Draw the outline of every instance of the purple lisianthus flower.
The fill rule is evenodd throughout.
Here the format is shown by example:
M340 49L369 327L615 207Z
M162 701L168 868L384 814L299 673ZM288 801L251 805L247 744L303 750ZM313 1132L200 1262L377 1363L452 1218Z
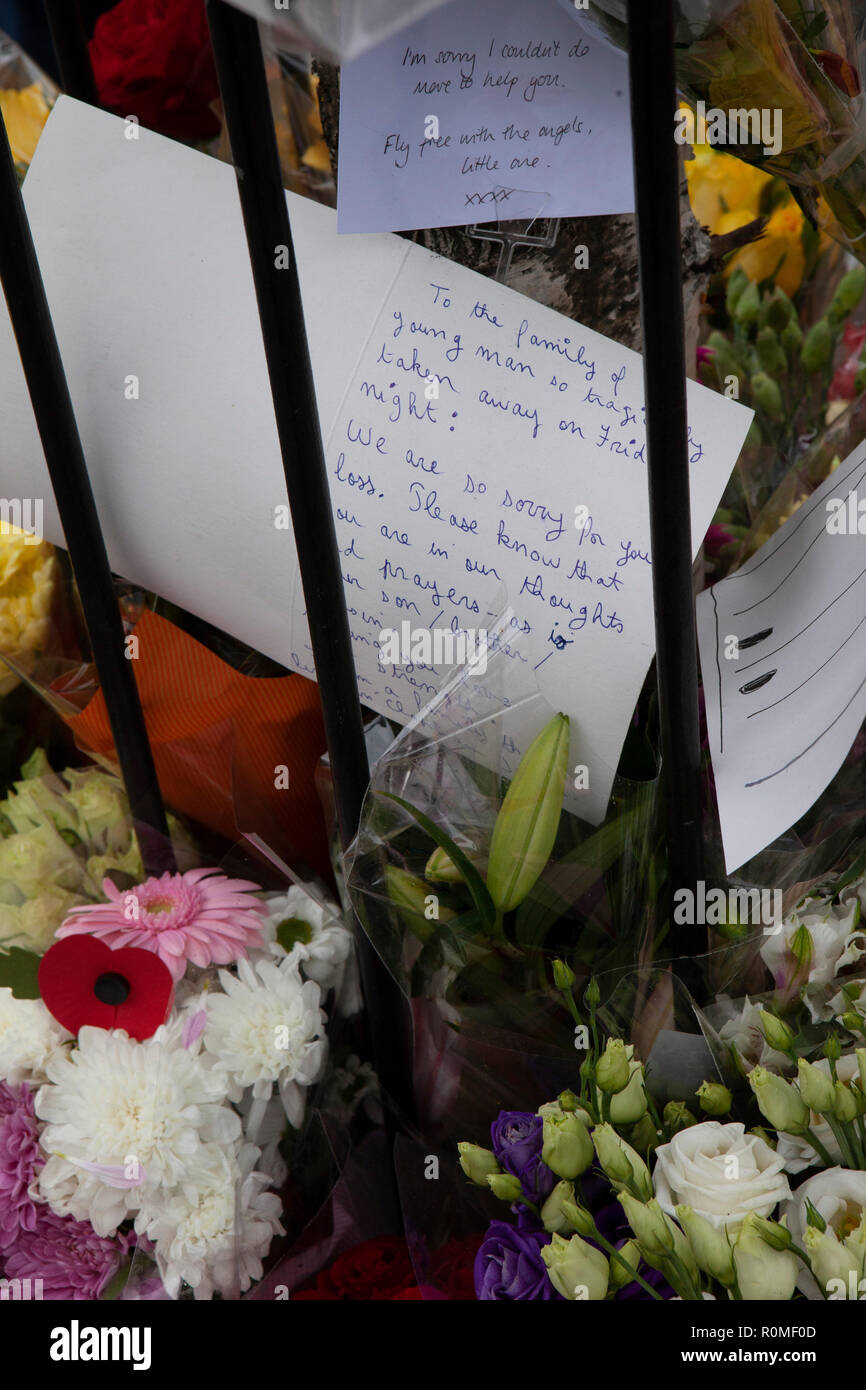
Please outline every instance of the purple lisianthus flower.
M19 1230L32 1232L36 1226L37 1205L28 1194L42 1161L38 1141L40 1125L35 1115L32 1092L26 1084L12 1085L0 1080L0 1251L8 1249L17 1239Z
M99 1237L88 1222L78 1221L71 1217L57 1215L45 1206L38 1206L34 1230L19 1232L19 1238L3 1255L5 1278L40 1280L40 1297L46 1300L98 1300L125 1258L129 1242L126 1237Z
M550 1195L558 1179L542 1160L543 1122L542 1117L530 1112L501 1112L491 1127L492 1149L502 1168L519 1179L527 1198L534 1202L543 1201Z
M550 1300L563 1301L549 1280L541 1251L550 1241L549 1234L524 1222L516 1226L503 1221L493 1221L489 1227L475 1260L474 1271L476 1295L479 1300Z

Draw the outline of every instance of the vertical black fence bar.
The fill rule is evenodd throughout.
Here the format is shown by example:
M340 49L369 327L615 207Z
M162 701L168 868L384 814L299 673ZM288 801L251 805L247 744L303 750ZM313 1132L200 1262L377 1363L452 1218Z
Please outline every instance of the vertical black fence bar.
M0 275L82 605L144 867L147 875L175 869L167 825L131 660L126 657L123 627L81 443L37 258L4 124L0 116Z
M85 31L82 22L78 0L43 0L44 8L50 31L63 89L67 95L94 105L99 104Z
M294 250L257 21L220 0L205 0L223 106L236 174L256 293L330 759L341 842L345 849L356 835L369 772L347 612ZM403 998L366 936L357 928L362 977L369 1013L374 1060L384 1088L408 1115L412 1112L407 1036L408 1019Z
M673 128L677 102L674 43L673 0L628 0L631 112L633 142L647 430L649 488L658 684L661 728L662 782L666 817L671 955L689 955L701 949L694 928L677 928L670 919L671 890L694 887L701 874L702 845L700 779L700 743L695 608L693 596L684 327L679 208L680 169Z

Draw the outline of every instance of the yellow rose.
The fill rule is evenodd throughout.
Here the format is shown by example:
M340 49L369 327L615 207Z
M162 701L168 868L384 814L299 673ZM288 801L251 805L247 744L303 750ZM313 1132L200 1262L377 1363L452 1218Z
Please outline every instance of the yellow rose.
M4 120L14 161L19 164L30 165L40 136L49 114L49 109L39 84L34 84L21 90L0 90L0 111Z
M42 648L48 634L53 590L55 561L52 546L4 523L0 527L0 696L5 695L17 685L18 679L2 662L3 652L25 664Z

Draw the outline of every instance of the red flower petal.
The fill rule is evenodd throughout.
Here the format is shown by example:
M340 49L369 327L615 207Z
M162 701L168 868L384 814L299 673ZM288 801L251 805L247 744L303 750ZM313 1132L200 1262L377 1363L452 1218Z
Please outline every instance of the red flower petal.
M96 937L75 934L57 941L44 956L39 967L38 980L43 1001L54 1017L71 1033L77 1034L83 1026L124 1029L132 1038L141 1041L151 1036L167 1017L173 999L173 983L170 971L152 951L127 946L114 950ZM129 985L129 993L123 1003L116 1005L103 1003L95 993L96 981L104 974L119 974Z

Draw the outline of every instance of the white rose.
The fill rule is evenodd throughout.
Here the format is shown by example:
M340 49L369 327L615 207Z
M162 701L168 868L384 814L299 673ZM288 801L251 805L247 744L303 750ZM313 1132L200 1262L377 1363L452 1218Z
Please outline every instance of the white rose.
M717 1228L738 1226L750 1211L768 1217L778 1203L791 1195L784 1171L782 1158L759 1137L746 1133L743 1124L708 1121L681 1131L667 1144L657 1148L653 1180L656 1196L663 1210L674 1216L676 1205L688 1205Z
M811 1167L823 1165L824 1161L816 1152L807 1139L780 1132L777 1151L784 1160L786 1171L793 1175ZM809 1124L818 1140L824 1147L834 1162L840 1162L842 1157L840 1148L830 1126L825 1119L816 1112L812 1110ZM836 1064L836 1072L838 1079L846 1083L858 1077L859 1071L856 1055L850 1054L840 1057ZM829 1076L829 1061L825 1058L818 1058L813 1065Z
M858 1224L862 1210L866 1208L866 1172L835 1167L821 1171L798 1187L786 1203L784 1212L794 1245L802 1248L807 1224L807 1200L811 1203L833 1232L841 1238ZM798 1288L809 1298L815 1301L824 1297L811 1274L803 1267L797 1279Z
M808 979L802 994L814 1021L823 1021L833 1017L830 1002L833 984L842 969L858 960L866 949L866 936L857 929L860 918L860 901L855 895L836 907L822 900L808 900L792 913L782 924L781 930L766 938L760 950L761 957L773 975L777 988L783 988L794 975L796 967L790 948L791 939L801 927L806 927L812 940L812 957L808 972Z

